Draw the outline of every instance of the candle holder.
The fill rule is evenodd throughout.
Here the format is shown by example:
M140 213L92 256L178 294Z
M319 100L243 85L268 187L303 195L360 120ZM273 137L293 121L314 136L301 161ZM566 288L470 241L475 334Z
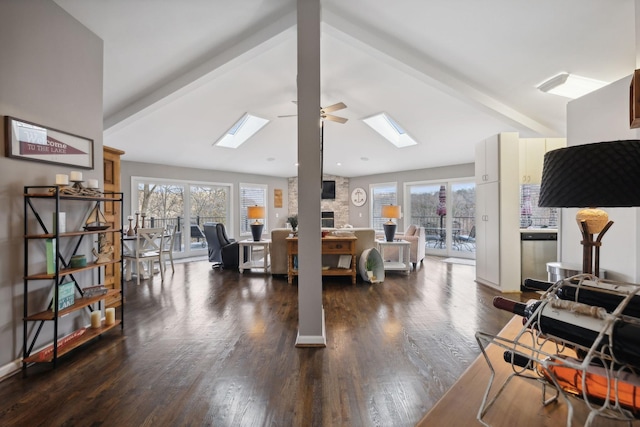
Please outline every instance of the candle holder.
M141 228L145 228L145 220L146 214L147 213L143 212L141 214L142 221L141 222Z
M136 220L134 230L134 234L137 234L137 231L139 227L139 212L135 212Z
M128 235L126 236L134 236L135 234L135 232L132 225L133 218L132 216L128 216L129 226L126 234Z

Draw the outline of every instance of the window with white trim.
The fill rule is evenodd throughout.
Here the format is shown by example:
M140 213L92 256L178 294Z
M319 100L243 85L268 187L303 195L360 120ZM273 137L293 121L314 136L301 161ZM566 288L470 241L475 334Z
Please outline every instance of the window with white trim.
M251 235L251 231L250 222L247 216L247 206L263 206L265 209L265 218L261 221L266 225L262 233L267 233L267 218L266 218L268 209L267 202L268 185L252 184L248 184L240 183L239 189L240 217L240 236Z
M379 231L383 230L382 224L388 220L387 218L382 218L381 215L382 205L397 205L397 183L392 183L372 184L370 187L371 210L370 214L371 222L371 227Z

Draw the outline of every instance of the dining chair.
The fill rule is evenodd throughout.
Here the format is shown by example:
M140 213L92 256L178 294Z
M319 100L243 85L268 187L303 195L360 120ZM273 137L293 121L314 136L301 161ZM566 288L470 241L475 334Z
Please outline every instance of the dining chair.
M164 269L162 266L162 250L164 243L164 238L165 230L162 228L138 228L135 243L133 250L123 255L127 262L127 270L126 281L131 280L132 264L136 265L137 273L137 283L139 286L143 268L143 263L147 261L149 275L153 274L153 265L154 261L158 261L162 281L164 281Z
M166 270L166 263L167 261L166 256L168 256L171 266L173 272L175 272L174 265L173 254L173 250L175 238L177 230L177 225L174 225L167 228L161 253L162 259L161 264L162 268Z

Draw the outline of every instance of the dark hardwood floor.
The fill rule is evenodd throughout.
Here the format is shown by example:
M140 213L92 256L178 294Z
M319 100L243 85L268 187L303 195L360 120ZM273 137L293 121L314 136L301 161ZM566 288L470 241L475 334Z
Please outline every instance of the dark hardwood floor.
M389 273L383 284L352 286L348 278L325 278L323 293L327 332L327 348L295 348L297 321L297 286L261 273L212 270L207 261L177 263L174 275L169 269L163 284L158 275L136 287L135 280L127 283L124 331L115 330L62 358L54 370L48 364L29 367L27 379L18 374L0 382L0 424L4 426L392 426L414 426L480 353L474 335L477 329L496 334L513 315L493 308L491 302L496 291L474 283L474 266L443 263L441 258L428 257L422 267L408 275ZM513 297L526 301L531 294Z

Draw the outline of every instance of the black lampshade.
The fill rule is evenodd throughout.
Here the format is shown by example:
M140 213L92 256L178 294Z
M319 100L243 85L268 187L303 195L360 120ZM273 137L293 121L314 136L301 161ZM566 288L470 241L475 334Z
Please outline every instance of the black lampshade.
M581 145L554 150L545 154L540 193L538 206L543 207L625 207L640 206L640 140L622 140Z

